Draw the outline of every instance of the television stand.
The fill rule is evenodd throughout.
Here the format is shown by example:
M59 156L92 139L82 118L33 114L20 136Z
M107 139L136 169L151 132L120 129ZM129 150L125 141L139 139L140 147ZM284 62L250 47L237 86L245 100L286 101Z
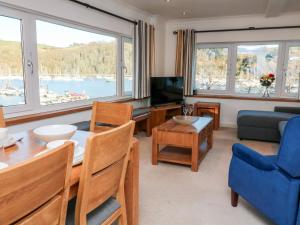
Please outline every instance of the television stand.
M169 104L167 105L163 105L159 106L151 107L151 123L150 121L151 126L151 130L155 127L160 125L162 124L173 117L174 116L178 115L182 115L182 105L180 104Z

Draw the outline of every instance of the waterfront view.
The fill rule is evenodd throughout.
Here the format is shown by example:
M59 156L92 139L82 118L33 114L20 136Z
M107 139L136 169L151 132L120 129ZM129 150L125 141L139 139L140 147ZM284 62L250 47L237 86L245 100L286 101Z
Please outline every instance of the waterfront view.
M40 79L40 101L41 105L45 105L72 101L83 100L91 99L100 97L115 96L116 94L116 80L101 78L96 79L92 78L73 79L71 78L57 79ZM5 106L12 105L19 105L25 103L24 92L24 86L22 77L8 78L2 77L0 80L0 104ZM125 85L128 89L132 89L132 81L131 77L125 77Z
M37 48L37 55L40 101L40 105L46 105L113 96L117 96L117 62L118 40L116 37L99 34L38 20L36 22ZM17 19L0 16L0 105L9 106L26 104L26 94L25 76L31 76L30 71L33 71L33 64L28 60L24 66L21 27L21 21ZM123 66L122 64L124 78L122 89L125 95L130 95L132 91L133 65L133 44L132 40L127 38L123 43ZM26 65L27 73L23 72ZM6 30L2 32L4 25Z

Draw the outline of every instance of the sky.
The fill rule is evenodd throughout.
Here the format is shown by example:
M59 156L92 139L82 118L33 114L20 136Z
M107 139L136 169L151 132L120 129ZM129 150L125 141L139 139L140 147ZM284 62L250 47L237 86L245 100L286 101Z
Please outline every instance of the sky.
M67 47L75 43L82 43L86 44L92 42L107 42L116 41L116 38L80 30L68 27L42 21L37 20L36 23L37 36L37 40L38 44L43 44L55 47ZM20 20L8 17L0 16L0 40L17 41L21 41L21 31Z

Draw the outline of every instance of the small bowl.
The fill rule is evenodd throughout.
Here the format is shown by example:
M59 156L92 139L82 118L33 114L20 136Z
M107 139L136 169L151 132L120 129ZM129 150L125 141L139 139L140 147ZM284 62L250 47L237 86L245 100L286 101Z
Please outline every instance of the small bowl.
M34 133L36 137L45 142L49 142L57 140L67 140L71 138L75 133L77 129L77 127L73 125L47 125L49 126L44 126L34 129L33 132Z
M199 119L197 117L189 116L175 116L174 115L173 120L176 122L180 124L187 125L191 125Z
M63 145L65 142L70 141L74 143L74 148L76 149L78 146L78 142L75 140L55 140L57 141L52 141L48 143L47 143L46 147L48 148L46 149L53 149L58 148L58 147Z

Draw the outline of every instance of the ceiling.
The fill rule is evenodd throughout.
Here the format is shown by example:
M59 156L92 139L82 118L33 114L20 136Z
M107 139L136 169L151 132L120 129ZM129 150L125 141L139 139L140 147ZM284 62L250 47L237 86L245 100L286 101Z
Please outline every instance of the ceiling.
M230 16L241 15L260 14L264 14L268 17L273 17L278 16L283 13L290 12L300 11L300 0L169 0L169 2L166 0L115 0L115 1L124 3L148 12L152 14L159 15L172 19L181 18L202 18L211 17Z

